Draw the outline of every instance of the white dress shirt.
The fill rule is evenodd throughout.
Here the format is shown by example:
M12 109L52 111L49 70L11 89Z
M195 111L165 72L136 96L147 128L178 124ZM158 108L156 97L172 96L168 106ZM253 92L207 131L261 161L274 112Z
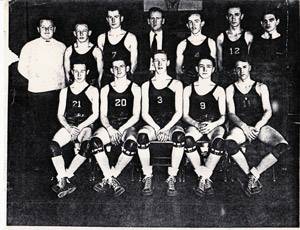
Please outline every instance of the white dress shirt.
M19 72L26 78L28 79L28 91L35 93L47 92L49 91L61 89L65 87L65 77L64 70L63 66L64 54L66 47L63 43L58 41L53 38L47 41L40 37L25 44L21 51L18 67Z

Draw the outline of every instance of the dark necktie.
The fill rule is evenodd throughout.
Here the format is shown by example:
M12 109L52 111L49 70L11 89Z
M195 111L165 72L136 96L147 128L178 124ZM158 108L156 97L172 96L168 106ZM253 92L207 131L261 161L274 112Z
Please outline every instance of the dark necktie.
M272 40L272 34L269 34L269 40Z
M157 49L157 40L156 39L157 35L155 32L155 36L154 34L152 45L151 48L152 52L155 52Z

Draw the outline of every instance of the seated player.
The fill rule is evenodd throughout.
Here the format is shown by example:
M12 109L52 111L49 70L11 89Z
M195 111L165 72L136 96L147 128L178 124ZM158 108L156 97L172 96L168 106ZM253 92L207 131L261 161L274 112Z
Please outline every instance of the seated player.
M215 60L211 57L204 57L200 59L199 64L195 67L198 74L198 80L184 89L184 99L183 120L189 125L186 131L185 144L185 153L192 164L199 179L198 187L195 189L195 193L200 196L213 194L210 177L212 174L224 151L224 142L223 138L225 131L223 125L225 121L225 114L226 106L224 89L212 82L211 77L215 69ZM199 154L196 148L196 141L200 140L205 135L207 135L208 139L211 140L211 151L206 161L205 166L201 166L201 162Z
M103 87L100 94L101 104L100 108L101 112L100 118L103 126L96 131L90 143L92 151L103 173L104 177L101 182L97 183L94 187L94 190L98 192L105 192L109 186L113 188L115 197L121 195L125 190L120 184L117 179L122 171L130 162L137 150L137 145L136 140L137 136L137 132L134 126L139 121L141 97L140 87L128 79L127 75L130 69L129 65L123 59L116 57L113 61L111 71L114 76L114 81ZM110 167L108 157L104 150L104 146L110 143L118 145L122 143L122 150L115 167Z
M68 179L74 176L74 173L82 164L86 160L88 151L88 143L92 135L92 126L99 115L99 94L97 88L89 85L86 81L86 77L89 71L86 68L85 64L74 64L71 71L74 76L74 82L69 87L62 89L60 93L57 117L62 126L62 127L54 136L50 145L50 147L52 154L52 161L58 175L57 176L58 184L52 187L53 190L58 193L58 197L61 198L73 192L77 188ZM67 170L66 170L61 148L71 141L81 143L80 150L75 156Z
M282 155L289 150L289 145L282 135L276 130L267 124L272 115L272 111L270 103L268 87L265 84L252 80L250 74L251 66L248 60L241 60L236 61L236 69L238 77L238 81L230 86L226 89L226 97L230 122L230 130L225 143L227 152L236 162L248 177L248 181L247 185L243 185L243 189L248 197L261 191L262 186L259 181L260 175L270 167L275 164ZM247 141L252 141L256 139L272 147L272 151L262 159L258 165L250 170L246 158L240 150L240 145Z
M166 181L168 185L167 194L169 196L174 196L178 193L175 189L175 177L177 174L184 150L184 131L182 127L177 124L182 116L182 101L183 87L181 82L170 77L167 73L167 67L169 64L168 56L164 51L158 50L153 54L153 59L155 70L155 76L151 79L142 85L142 118L148 124L140 130L138 136L138 153L142 167L143 172L146 177L142 180L145 184L142 191L143 195L153 195L152 176L152 166L150 166L150 155L149 144L151 140L156 140L164 142L170 140L173 142L173 147L171 159L171 165L173 166L168 168L169 177Z

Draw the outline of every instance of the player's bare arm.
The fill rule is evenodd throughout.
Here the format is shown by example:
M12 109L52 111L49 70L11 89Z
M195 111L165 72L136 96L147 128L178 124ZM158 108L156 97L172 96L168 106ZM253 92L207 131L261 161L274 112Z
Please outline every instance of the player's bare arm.
M142 91L142 117L146 123L153 127L156 132L156 133L160 130L160 126L156 123L150 115L149 112L149 80L142 85L141 93Z
M251 32L247 31L245 33L245 40L248 46L248 55L250 51L250 50L253 40L253 36Z
M217 50L217 61L218 67L220 71L223 69L223 64L222 66L223 60L223 56L222 47L224 40L224 35L222 32L217 38L216 46Z
M187 43L186 40L184 40L180 42L177 47L176 54L176 73L178 74L182 74L183 72L182 67L184 59L183 53L186 48Z
M125 40L124 44L125 46L130 52L131 70L129 71L133 74L135 71L137 67L138 53L138 43L135 35L129 32Z
M71 68L70 58L72 53L72 48L71 46L67 48L64 55L64 66L65 74L67 82L71 81L70 80L70 76Z
M97 43L98 47L103 51L105 40L105 33L101 34L98 36Z
M209 38L208 39L208 45L210 49L210 55L216 60L217 51L216 44L216 43L213 39Z
M134 96L133 107L133 114L131 118L123 125L119 128L119 132L123 134L124 131L130 127L131 127L137 123L139 121L141 108L141 90L139 86L137 84L133 83L132 85L132 89L131 89Z
M95 47L95 49L93 51L93 55L97 63L97 69L99 74L98 81L99 88L101 87L100 83L102 78L103 72L103 55L101 49L97 47Z

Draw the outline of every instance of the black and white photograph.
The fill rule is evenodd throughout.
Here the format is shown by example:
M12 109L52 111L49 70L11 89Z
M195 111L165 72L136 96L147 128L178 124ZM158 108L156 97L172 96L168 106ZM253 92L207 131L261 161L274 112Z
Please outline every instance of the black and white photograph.
M46 226L50 229L77 228L128 228L132 229L165 228L183 229L224 228L299 228L299 151L300 129L299 87L300 57L299 29L300 19L300 0L10 0L3 3L4 66L3 87L4 152L3 156L4 168L4 218L3 229L39 229Z

